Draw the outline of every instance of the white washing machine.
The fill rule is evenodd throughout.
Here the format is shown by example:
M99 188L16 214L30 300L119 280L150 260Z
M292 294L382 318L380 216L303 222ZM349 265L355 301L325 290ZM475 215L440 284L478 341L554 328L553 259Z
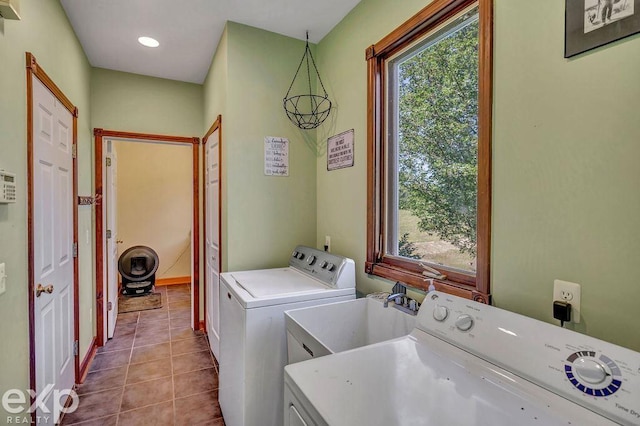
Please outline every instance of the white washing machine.
M549 426L588 425L640 425L640 353L507 311L434 291L428 294L419 312L417 326L408 336L287 366L285 370L284 426L423 425Z
M281 426L283 422L283 369L287 362L287 350L284 311L292 309L355 299L355 265L353 260L305 246L297 246L289 260L289 267L285 268L223 273L221 277L220 298L220 349L219 400L225 422L229 426Z

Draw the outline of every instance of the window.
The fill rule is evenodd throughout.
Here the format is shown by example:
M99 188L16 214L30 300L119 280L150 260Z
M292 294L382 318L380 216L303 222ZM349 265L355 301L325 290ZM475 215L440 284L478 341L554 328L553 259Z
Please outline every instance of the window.
M428 288L428 278L434 277L439 290L489 303L490 188L491 123L492 0L435 1L367 51L369 79L368 237L366 272L420 288Z

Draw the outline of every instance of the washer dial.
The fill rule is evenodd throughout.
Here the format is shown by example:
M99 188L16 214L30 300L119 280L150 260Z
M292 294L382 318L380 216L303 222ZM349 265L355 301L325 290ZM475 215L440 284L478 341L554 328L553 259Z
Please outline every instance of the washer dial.
M448 316L448 308L445 306L440 305L436 305L433 312L433 318L437 321L441 322L445 320Z
M607 397L619 390L622 384L621 370L614 361L604 355L597 356L596 352L592 351L580 351L572 354L565 360L565 374L572 385L582 392L588 395L598 397Z
M471 329L474 323L473 317L467 314L462 314L456 319L455 326L461 331L467 331Z

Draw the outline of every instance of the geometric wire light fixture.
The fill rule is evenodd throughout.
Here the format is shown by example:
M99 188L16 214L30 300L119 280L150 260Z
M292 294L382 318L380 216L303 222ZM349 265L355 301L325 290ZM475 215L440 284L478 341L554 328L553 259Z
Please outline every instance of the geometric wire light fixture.
M328 94L323 84L309 46L308 30L306 36L307 40L304 54L285 97L283 100L283 105L288 118L300 129L307 130L316 128L329 117L332 106L332 104L328 97ZM303 64L305 61L308 89L308 93L299 94L290 96L290 93L297 79ZM311 65L323 91L323 95L315 94L312 93L311 77Z

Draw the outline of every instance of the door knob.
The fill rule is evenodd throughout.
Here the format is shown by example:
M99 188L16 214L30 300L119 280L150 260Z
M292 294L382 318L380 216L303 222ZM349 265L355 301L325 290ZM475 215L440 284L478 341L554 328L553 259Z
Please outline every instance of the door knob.
M40 295L44 292L48 294L50 294L52 293L54 289L53 285L51 285L43 286L42 284L38 284L37 288L36 289L36 297L40 297Z

